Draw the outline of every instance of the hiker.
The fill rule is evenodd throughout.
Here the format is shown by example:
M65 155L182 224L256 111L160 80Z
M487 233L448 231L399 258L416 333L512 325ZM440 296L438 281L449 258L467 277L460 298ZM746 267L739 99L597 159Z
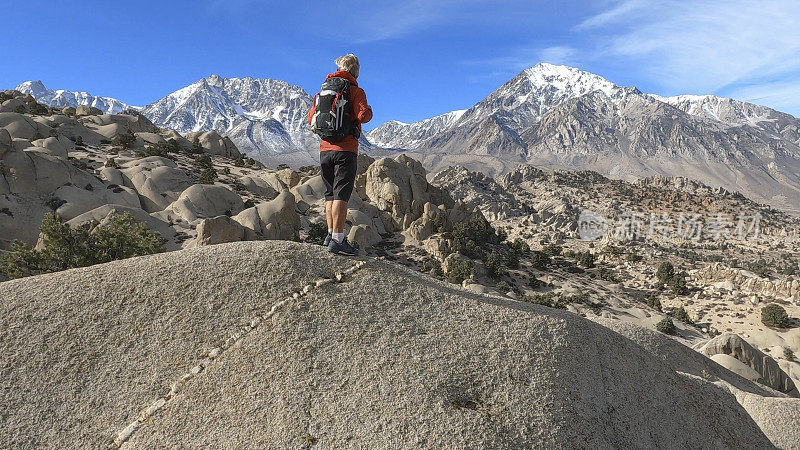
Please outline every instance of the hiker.
M325 185L326 217L328 232L324 243L332 253L343 255L356 256L359 250L351 246L344 235L344 226L347 214L347 204L353 190L357 169L358 139L361 133L361 124L370 121L373 115L371 107L367 103L365 92L357 84L360 66L358 58L351 53L336 59L337 71L327 76L319 93L315 96L313 105L308 115L308 122L311 126L312 131L321 137L320 150L320 162L322 177Z

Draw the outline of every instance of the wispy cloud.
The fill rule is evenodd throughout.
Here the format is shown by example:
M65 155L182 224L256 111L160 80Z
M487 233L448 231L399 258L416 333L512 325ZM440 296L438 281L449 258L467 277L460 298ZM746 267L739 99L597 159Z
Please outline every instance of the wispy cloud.
M580 66L580 52L575 48L568 46L553 46L545 47L527 46L513 49L504 55L485 59L465 61L461 63L469 66L478 66L486 68L485 72L473 74L466 79L470 82L480 82L488 80L494 81L505 80L514 75L541 62L564 65Z
M705 93L721 91L737 83L757 78L779 80L800 68L800 27L797 22L800 15L800 2L781 0L764 0L756 2L748 0L660 1L622 0L616 2L607 10L586 20L576 27L576 31L595 34L600 42L600 50L605 57L629 59L628 63L640 61L645 69L644 74L667 89L679 89Z
M767 105L774 108L792 113L796 116L800 117L800 83L796 81L779 81L781 82L762 83L758 83L726 89L722 94L726 96L754 103Z

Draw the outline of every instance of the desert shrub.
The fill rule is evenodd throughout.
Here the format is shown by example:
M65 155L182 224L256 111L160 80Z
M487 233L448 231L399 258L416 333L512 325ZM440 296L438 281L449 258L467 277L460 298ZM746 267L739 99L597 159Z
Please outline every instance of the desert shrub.
M47 107L37 102L29 102L27 103L29 111L33 115L46 115L50 113Z
M603 249L604 254L605 253L614 256L622 256L625 252L624 248L610 244Z
M559 309L565 309L568 304L574 303L588 305L590 301L589 295L585 293L579 293L566 295L552 292L545 293L538 293L524 296L522 300L532 303Z
M506 293L512 290L511 286L504 280L499 282L495 285L495 289L501 293L505 294Z
M18 114L25 114L27 111L25 106L23 105L18 105L14 108L14 112Z
M599 279L607 281L617 283L620 281L616 274L610 269L606 267L601 267L597 272Z
M84 144L82 136L78 135L77 135L74 140L76 147L82 147Z
M778 304L772 303L762 308L761 315L761 320L763 324L770 327L785 328L789 326L789 318L784 308Z
M90 225L86 225L73 228L53 214L45 215L41 227L43 242L43 250L34 249L18 241L13 243L10 251L0 256L0 270L13 278L58 271L142 255L155 253L163 251L163 240L160 235L149 230L145 224L135 221L129 213L112 215L107 223L99 226L94 233L90 233Z
M446 280L451 283L460 284L466 279L470 278L474 272L471 261L454 258L448 260L446 276Z
M135 142L136 138L132 131L129 130L128 132L117 135L111 142L113 145L118 146L126 150L131 148Z
M434 230L438 233L442 233L446 231L446 224L445 217L444 213L440 211L436 211L431 221L431 224Z
M674 266L668 262L663 262L659 264L656 273L656 278L659 284L662 285L666 284L675 274Z
M41 133L37 132L35 132L29 139L30 142L33 142L40 139L43 139L44 137Z
M660 300L655 293L651 293L646 297L645 301L648 306L658 311L662 311L662 306Z
M136 221L130 213L112 214L106 223L98 227L92 236L90 243L97 262L105 262L156 253L163 251L163 239L159 234L149 229L144 223Z
M642 261L643 257L637 253L633 251L626 253L626 260L630 262L637 262Z
M537 289L545 285L546 283L539 279L535 277L531 276L528 281L528 286L533 289Z
M190 154L195 154L199 155L204 153L204 149L200 143L198 138L195 138L189 151Z
M550 255L544 251L534 251L531 256L531 261L532 267L539 270L543 270L547 268L551 261Z
M677 307L679 308L675 308L672 312L672 315L675 319L685 323L689 324L693 323L685 309L682 307Z
M771 269L770 264L764 259L758 259L760 260L750 262L746 264L746 269L754 273L763 278L770 278Z
M499 278L506 274L508 269L507 265L505 260L501 254L495 251L491 252L486 260L486 267L487 273L490 277L495 278Z
M207 154L202 154L195 159L194 162L198 167L204 168L213 167L213 163L209 155Z
M113 168L118 168L118 165L115 159L113 158L108 158L103 166Z
M670 335L674 335L676 332L676 328L671 318L666 317L660 321L656 324L656 330L665 334Z
M503 228L498 228L496 231L497 240L498 242L502 242L506 240L508 236L506 230Z
M207 167L202 170L199 180L199 183L204 184L214 184L217 178L217 174L216 170L212 167Z
M308 236L304 242L322 245L328 233L327 224L324 222L319 222L311 225Z
M550 256L557 256L561 255L562 251L562 247L557 244L553 243L551 244L545 245L542 250L542 254L543 253Z
M441 263L437 260L433 260L430 265L430 274L434 277L438 279L444 279L444 271L443 271Z
M783 355L785 359L789 360L790 361L795 361L795 355L792 349L788 347L784 347Z
M561 301L561 298L551 291L546 293L538 293L529 295L525 295L522 299L524 301L536 304L553 308L564 309L566 308L566 304Z
M12 94L0 91L0 104L4 102L13 98L14 98Z
M240 157L234 161L234 165L238 167L244 167L245 165L244 159Z
M517 239L512 243L510 244L510 248L520 256L526 256L531 252L530 247L527 242L521 239Z
M475 214L467 220L459 223L453 227L451 247L454 252L458 252L471 258L477 258L484 259L486 252L486 248L488 244L498 242L498 238L494 230L482 214Z
M515 269L519 268L519 255L511 246L507 252L505 256L505 263L508 268Z
M677 295L685 295L689 293L685 278L687 274L683 271L672 276L667 283L667 285L671 291L673 293Z
M574 257L577 263L581 266L585 268L591 268L595 267L595 255L588 251L583 252L577 252Z

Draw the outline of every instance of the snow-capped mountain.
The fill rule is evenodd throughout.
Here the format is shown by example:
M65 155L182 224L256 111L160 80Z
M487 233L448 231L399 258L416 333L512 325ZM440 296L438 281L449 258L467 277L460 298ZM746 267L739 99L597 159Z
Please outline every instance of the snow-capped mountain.
M763 106L712 96L692 96L662 97L642 93L637 88L618 86L597 75L573 68L542 63L525 70L468 110L438 117L455 117L447 121L432 119L409 124L389 122L368 133L368 138L386 148L403 150L422 161L431 171L458 164L493 175L503 174L521 162L549 168L575 170L593 170L608 176L630 180L656 175L686 176L712 186L745 193L756 200L800 213L800 120Z
M400 148L412 148L417 144L432 136L442 129L450 126L462 117L466 110L457 110L438 116L409 124L397 121L390 121L378 127L367 133L369 141L374 145L385 148L392 148L397 145Z
M139 109L141 108L129 105L114 98L95 96L87 92L76 92L65 90L55 90L47 89L41 80L35 81L27 81L20 84L14 89L23 93L30 94L40 103L55 107L76 107L80 105L87 105L98 108L105 113L116 114L128 109Z
M85 105L95 106L107 113L117 113L126 109L138 109L157 126L173 129L181 133L215 130L230 137L242 153L273 167L279 164L288 164L294 167L311 164L318 161L319 138L311 132L306 122L306 117L313 98L301 88L279 80L246 78L225 78L215 75L211 75L176 91L144 107L134 107L113 98L92 96L86 93L77 93L61 90L55 91L46 89L40 81L29 81L18 85L17 90L33 95L39 102L57 107Z
M217 130L220 134L228 135L242 152L271 166L284 163L295 166L315 163L319 140L310 130L306 122L307 113L314 99L301 88L279 80L246 78L224 78L212 75L174 92L143 108L142 112L157 125L184 133L205 130Z

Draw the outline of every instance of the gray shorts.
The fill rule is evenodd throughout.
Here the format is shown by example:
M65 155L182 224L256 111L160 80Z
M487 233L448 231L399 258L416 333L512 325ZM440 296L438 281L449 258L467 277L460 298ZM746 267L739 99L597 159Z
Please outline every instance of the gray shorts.
M325 151L320 153L321 174L326 188L325 197L326 201L336 200L349 201L353 189L357 171L357 153L348 151Z

